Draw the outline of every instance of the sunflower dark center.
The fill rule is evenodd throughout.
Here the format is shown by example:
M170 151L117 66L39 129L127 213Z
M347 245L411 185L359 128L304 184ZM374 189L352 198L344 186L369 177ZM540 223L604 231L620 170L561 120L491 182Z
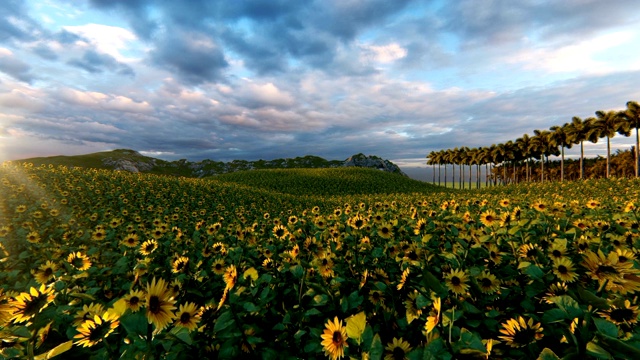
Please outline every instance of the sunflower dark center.
M461 280L457 276L453 276L451 279L451 283L455 286L457 286L461 284Z
M616 309L612 310L610 314L610 318L615 322L620 323L627 321L633 320L635 315L633 310L625 308L621 308L623 309Z
M381 230L381 231L383 234L387 234L389 233L389 229L387 227L383 227Z
M46 268L43 273L44 275L48 277L48 276L52 275L53 271L53 269L51 268Z
M618 261L621 263L627 262L628 260L629 259L625 256L621 256L623 255L619 256Z
M191 315L187 312L183 312L180 317L180 322L184 324L189 322L191 317Z
M562 265L558 266L558 272L560 272L562 274L567 274L568 272L568 270L566 266Z
M149 311L154 314L159 312L161 308L160 305L160 300L157 296L153 295L155 296L151 296L149 300Z
M334 344L340 344L343 342L343 338L341 332L339 331L334 331L332 340Z
M556 249L555 251L554 249L552 253L554 257L560 257L562 256L562 252Z
M400 347L396 346L393 350L393 351L392 355L394 360L400 360L404 359L405 355L405 351Z
M522 330L520 331L516 331L516 332L513 337L513 342L521 346L527 345L535 340L535 331L532 329L527 328L527 329Z
M526 255L527 257L531 257L535 256L537 252L535 248L530 248L532 249L527 250Z
M493 283L491 279L489 278L482 278L481 283L483 287L491 287Z
M597 274L607 275L608 274L616 275L619 273L618 272L613 266L607 265L599 265L596 271Z
M135 306L136 305L140 302L140 299L136 296L132 296L129 300L129 302L130 304Z

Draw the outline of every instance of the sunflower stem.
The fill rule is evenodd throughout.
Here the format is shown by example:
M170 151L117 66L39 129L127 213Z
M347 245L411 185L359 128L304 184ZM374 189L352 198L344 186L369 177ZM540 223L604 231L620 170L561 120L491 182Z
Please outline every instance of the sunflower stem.
M152 342L153 332L153 327L152 323L148 323L147 332L146 347L147 345L147 355L145 358L148 360L153 360L154 358L153 346Z

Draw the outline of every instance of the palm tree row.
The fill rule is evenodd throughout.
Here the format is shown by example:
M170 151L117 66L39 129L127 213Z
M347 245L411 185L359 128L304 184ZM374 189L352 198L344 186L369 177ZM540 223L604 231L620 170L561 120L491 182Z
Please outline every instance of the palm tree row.
M595 111L595 117L584 119L573 117L571 121L560 126L553 126L546 130L535 130L532 136L525 134L514 141L508 141L502 144L493 144L489 147L473 148L466 147L433 151L427 155L427 165L438 166L438 182L440 186L441 167L444 167L445 181L447 180L447 169L450 164L453 171L453 185L455 189L455 167L458 166L458 188L465 188L465 182L463 178L464 166L468 167L468 185L471 189L473 165L476 165L476 187L480 187L480 167L484 164L486 169L485 185L489 185L489 168L502 170L502 175L495 173L491 178L491 184L514 182L519 180L516 166L525 165L524 178L528 181L533 180L533 172L532 162L538 162L540 166L540 181L545 182L545 174L544 167L550 155L560 156L560 180L564 181L565 177L564 152L574 145L580 144L580 179L584 178L585 174L584 163L584 141L596 143L602 138L606 138L607 142L606 173L605 177L610 177L611 168L610 164L611 160L610 139L618 134L630 137L632 129L635 129L634 165L635 177L639 177L639 152L640 104L634 100L626 103L626 109L621 111ZM511 177L507 178L507 169L512 166ZM432 183L436 183L434 170Z

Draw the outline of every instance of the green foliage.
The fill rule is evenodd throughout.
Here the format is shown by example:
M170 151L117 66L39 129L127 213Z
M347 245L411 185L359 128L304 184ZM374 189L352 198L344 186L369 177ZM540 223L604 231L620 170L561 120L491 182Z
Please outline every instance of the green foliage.
M640 185L637 180L604 180L573 183L524 184L476 191L443 192L405 178L367 169L267 170L240 172L204 180L88 169L4 164L0 173L0 332L4 342L0 354L4 358L44 358L61 354L65 358L181 358L185 355L203 358L322 358L329 350L321 335L344 327L345 335L339 343L347 357L381 358L396 353L415 359L490 358L639 358L638 301L640 270L634 249L640 248L637 202ZM160 329L148 313L153 305L147 300L153 279L163 279L169 284L165 301L174 305L167 326ZM140 292L139 309L130 302L132 294ZM190 303L198 310L190 314L178 313ZM328 323L337 317L339 326Z

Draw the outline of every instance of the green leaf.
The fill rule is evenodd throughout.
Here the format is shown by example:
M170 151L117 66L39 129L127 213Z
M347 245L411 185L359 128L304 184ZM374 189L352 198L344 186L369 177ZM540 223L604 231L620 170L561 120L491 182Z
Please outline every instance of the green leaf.
M459 353L464 354L477 354L478 352L482 354L486 354L486 348L482 342L482 339L476 334L464 328L461 329L460 340L454 343L454 347Z
M193 342L190 336L189 330L185 328L181 327L177 327L173 329L172 328L171 332L174 336L188 345L191 345Z
M321 306L325 305L328 301L328 296L325 294L318 294L313 297L313 306Z
M373 360L378 360L382 358L383 352L383 348L381 340L379 334L375 334L373 338L369 353L370 355L370 359Z
M305 272L303 268L299 265L295 265L290 268L290 272L293 274L294 278L298 279L302 278Z
M71 340L57 346L45 353L35 356L34 360L43 360L50 359L65 352L69 350L73 347L73 341Z
M361 312L346 319L346 331L349 338L356 340L357 343L360 344L361 337L365 329L366 325L366 315L364 311Z
M304 317L309 317L315 315L320 315L323 313L318 310L319 309L313 308L308 310L304 313Z
M361 305L364 299L364 297L359 295L357 290L351 293L348 298L349 306L350 310L356 308Z
M553 351L548 348L544 348L537 359L538 360L560 360L560 359Z
M255 312L259 311L259 309L256 305L251 302L246 302L243 304L243 308L248 312Z
M617 326L613 323L605 319L597 318L593 318L594 322L599 332L602 334L615 338L618 336L618 330Z
M232 314L229 310L227 310L219 316L215 323L214 330L215 332L219 332L225 329L226 329L235 323L235 321Z
M603 359L613 359L613 358L609 352L608 352L600 346L592 341L588 343L587 344L586 349L589 354L596 357L596 358Z
M544 276L544 272L536 265L529 265L524 271L525 273L535 280L540 280Z

